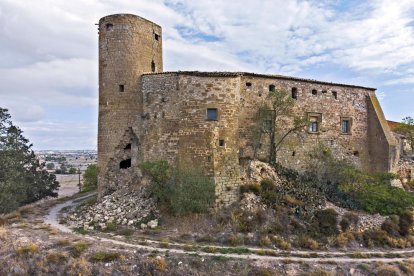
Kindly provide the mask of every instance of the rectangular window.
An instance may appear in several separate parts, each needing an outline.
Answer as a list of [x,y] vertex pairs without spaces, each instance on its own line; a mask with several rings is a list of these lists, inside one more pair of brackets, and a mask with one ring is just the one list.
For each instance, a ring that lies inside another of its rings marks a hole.
[[320,129],[321,118],[321,114],[317,113],[312,113],[308,114],[309,127],[308,129],[309,133],[318,133]]
[[341,121],[341,130],[343,134],[350,134],[351,132],[351,119],[349,118],[342,118]]
[[337,99],[337,92],[336,91],[332,91],[332,94],[335,99]]
[[224,139],[220,139],[219,141],[219,145],[220,147],[224,147],[225,143]]
[[125,90],[125,86],[123,85],[119,85],[119,92],[124,92]]
[[297,88],[293,87],[291,91],[291,96],[293,99],[297,99],[297,93],[298,95]]
[[311,95],[317,95],[317,90],[313,89],[311,93],[313,94]]
[[210,121],[217,121],[218,116],[218,112],[217,108],[208,108],[207,111],[207,120]]

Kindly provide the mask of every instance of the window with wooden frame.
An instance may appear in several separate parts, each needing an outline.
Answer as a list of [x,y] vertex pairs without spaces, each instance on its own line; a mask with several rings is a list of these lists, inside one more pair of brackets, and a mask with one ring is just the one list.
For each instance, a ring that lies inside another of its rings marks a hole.
[[341,117],[341,133],[344,134],[351,134],[352,119],[349,117]]

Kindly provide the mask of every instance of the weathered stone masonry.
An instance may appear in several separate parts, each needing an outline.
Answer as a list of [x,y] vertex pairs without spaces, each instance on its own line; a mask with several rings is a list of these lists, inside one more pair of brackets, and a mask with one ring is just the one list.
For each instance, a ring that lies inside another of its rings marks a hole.
[[[170,164],[183,168],[199,168],[214,179],[216,186],[216,202],[220,205],[226,205],[236,200],[241,182],[239,162],[252,157],[251,136],[252,119],[258,107],[266,101],[269,90],[282,89],[289,91],[296,98],[294,110],[297,115],[316,117],[318,128],[314,133],[304,132],[302,140],[287,142],[278,155],[278,159],[283,165],[297,169],[303,169],[307,154],[317,143],[323,143],[331,147],[336,156],[350,159],[360,167],[374,171],[391,171],[397,158],[395,154],[395,143],[375,96],[375,89],[274,75],[266,75],[236,72],[162,72],[162,38],[161,27],[134,15],[113,15],[102,18],[99,25],[100,31],[100,81],[98,152],[98,165],[100,169],[99,186],[100,196],[116,188],[117,175],[124,181],[135,184],[136,164],[143,161],[167,160]],[[343,119],[349,122],[349,131],[344,134],[341,128]],[[266,153],[264,145],[258,154],[265,158]]]

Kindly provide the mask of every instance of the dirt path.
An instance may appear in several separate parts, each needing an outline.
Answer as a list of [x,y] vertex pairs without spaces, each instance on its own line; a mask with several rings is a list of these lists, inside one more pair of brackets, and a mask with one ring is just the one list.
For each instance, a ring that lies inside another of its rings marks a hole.
[[[76,236],[80,236],[84,239],[99,243],[105,243],[109,245],[115,245],[132,250],[136,249],[140,249],[152,252],[154,251],[181,254],[188,254],[195,253],[201,256],[225,256],[231,258],[270,261],[281,261],[285,260],[305,262],[337,262],[344,263],[348,262],[352,263],[381,262],[388,263],[406,261],[414,261],[414,249],[406,250],[394,250],[380,251],[376,250],[366,251],[308,251],[296,250],[288,251],[265,249],[268,254],[262,255],[263,248],[251,247],[243,247],[248,249],[248,253],[244,254],[232,253],[209,253],[201,251],[190,251],[181,249],[194,244],[174,243],[169,243],[170,246],[178,247],[180,248],[164,248],[160,247],[161,243],[159,241],[147,239],[142,241],[143,244],[134,243],[130,241],[119,239],[122,237],[112,238],[99,237],[87,234],[83,235],[78,234],[65,225],[59,224],[58,217],[58,213],[65,207],[73,205],[77,201],[93,196],[95,194],[89,194],[78,198],[69,200],[65,202],[55,205],[44,218],[45,223],[64,233],[70,233]],[[235,247],[221,246],[211,245],[210,247],[221,249],[225,249],[231,252]],[[203,244],[202,247],[209,247]]]

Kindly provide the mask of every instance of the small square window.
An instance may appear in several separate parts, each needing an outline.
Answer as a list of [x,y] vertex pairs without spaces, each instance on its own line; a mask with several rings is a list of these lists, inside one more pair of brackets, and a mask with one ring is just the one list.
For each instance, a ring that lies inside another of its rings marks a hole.
[[217,108],[208,108],[207,111],[207,120],[210,121],[217,121],[218,116],[218,112]]
[[224,139],[220,139],[219,141],[219,145],[220,147],[224,147],[225,146],[225,142]]
[[341,132],[344,134],[350,134],[351,132],[351,119],[349,118],[342,118],[341,121]]
[[246,86],[249,90],[252,86],[252,83],[250,82],[246,82]]
[[322,93],[325,94],[327,93],[327,90],[322,90]]
[[317,95],[317,90],[313,89],[315,90],[312,90],[311,94],[312,92],[312,95]]
[[275,92],[275,85],[271,84],[270,86],[269,84],[269,92]]
[[119,92],[124,92],[125,90],[125,86],[123,85],[119,85]]

